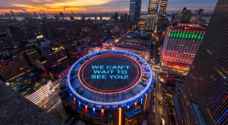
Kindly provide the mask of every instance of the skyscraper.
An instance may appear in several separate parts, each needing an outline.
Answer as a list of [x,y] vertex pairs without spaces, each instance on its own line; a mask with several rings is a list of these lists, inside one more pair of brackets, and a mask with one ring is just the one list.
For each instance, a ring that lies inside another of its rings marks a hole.
[[159,4],[159,0],[149,0],[148,15],[148,16],[145,23],[145,29],[146,31],[150,31],[154,32],[152,31],[157,31],[158,14]]
[[159,3],[160,6],[159,15],[165,15],[166,13],[167,6],[168,2],[168,0],[160,0],[160,5]]
[[141,4],[142,4],[141,0],[130,0],[130,8],[129,12],[130,16],[130,21],[135,23],[136,22],[139,20],[141,11]]
[[161,0],[149,0],[148,14],[150,15],[154,15],[157,14],[159,5],[159,1]]
[[174,71],[183,74],[187,74],[192,63],[199,48],[199,47],[203,40],[205,33],[205,28],[197,24],[190,24],[192,23],[184,24],[180,23],[175,26],[170,26],[168,29],[167,34],[165,38],[162,50],[161,56],[162,66],[170,71]]
[[[200,48],[192,67],[190,72],[186,79],[185,87],[189,100],[191,100],[190,104],[193,108],[196,113],[197,114],[203,114],[200,119],[204,118],[207,125],[224,125],[228,123],[227,114],[228,116],[228,22],[228,0],[219,0],[216,7],[215,12],[210,22],[206,36],[204,41]],[[193,115],[198,117],[199,115]]]

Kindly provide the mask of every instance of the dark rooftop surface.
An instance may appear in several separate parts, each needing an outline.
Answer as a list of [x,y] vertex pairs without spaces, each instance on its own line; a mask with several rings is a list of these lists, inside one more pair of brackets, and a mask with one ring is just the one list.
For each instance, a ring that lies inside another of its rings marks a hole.
[[4,83],[0,81],[0,124],[3,125],[60,125],[60,122],[53,116],[42,110],[32,103],[27,100],[23,97],[14,92],[11,88],[7,87]]

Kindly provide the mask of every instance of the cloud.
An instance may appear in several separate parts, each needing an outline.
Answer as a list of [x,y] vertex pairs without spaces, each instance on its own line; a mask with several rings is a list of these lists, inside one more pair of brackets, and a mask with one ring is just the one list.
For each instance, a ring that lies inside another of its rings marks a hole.
[[12,5],[15,6],[23,6],[21,5],[26,6],[24,5],[30,6],[28,5],[33,6],[41,6],[48,7],[53,6],[57,7],[64,6],[76,6],[78,7],[93,6],[105,4],[111,2],[111,0],[22,0],[24,1],[20,0],[14,0],[13,2],[12,0]]
[[[124,11],[128,11],[129,9],[129,1],[131,0],[0,0],[0,13],[12,11],[17,12],[49,12],[53,13],[60,12],[103,12]],[[181,8],[184,6],[186,6],[190,8],[200,8],[213,9],[215,5],[216,1],[217,0],[168,0],[169,2],[168,6],[168,10],[173,10]],[[147,11],[148,1],[150,0],[142,0],[143,6],[142,4],[142,9],[143,11]]]
[[112,1],[110,0],[7,0],[3,2],[0,2],[0,5],[7,5],[3,7],[0,7],[0,13],[3,12],[5,12],[11,10],[17,12],[44,12],[55,13],[63,11],[66,12],[76,12],[85,11],[90,7],[100,6],[108,3]]
[[55,6],[76,6],[80,7],[87,6],[94,6],[101,5],[111,2],[111,0],[67,0],[69,1],[59,2],[48,4],[46,5]]

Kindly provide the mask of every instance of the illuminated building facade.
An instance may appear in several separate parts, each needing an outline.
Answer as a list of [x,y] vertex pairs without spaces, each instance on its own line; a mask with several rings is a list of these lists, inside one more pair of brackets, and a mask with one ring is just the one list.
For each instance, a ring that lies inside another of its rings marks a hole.
[[214,16],[212,16],[205,39],[201,46],[194,62],[190,72],[186,79],[185,86],[186,92],[189,98],[191,106],[196,120],[193,120],[191,125],[195,125],[197,119],[202,121],[207,125],[227,125],[228,121],[228,61],[228,44],[227,40],[228,36],[228,23],[227,25],[228,20],[227,16],[228,12],[228,1],[224,0],[219,0],[215,9]]
[[141,12],[141,7],[142,1],[140,0],[130,0],[130,8],[129,12],[130,16],[130,21],[133,22],[137,22],[139,20]]
[[154,74],[150,66],[143,58],[132,52],[124,50],[102,50],[98,51],[92,52],[85,56],[81,58],[73,64],[68,74],[66,81],[66,88],[64,91],[65,95],[66,96],[62,98],[66,109],[70,109],[72,113],[79,114],[84,120],[89,120],[95,123],[101,124],[105,124],[109,125],[113,124],[117,125],[132,124],[138,116],[143,114],[145,110],[149,107],[151,98],[150,94],[153,90],[155,82],[154,79]]
[[162,50],[161,55],[162,65],[166,70],[166,67],[169,71],[173,71],[186,75],[188,72],[190,67],[194,60],[196,54],[199,48],[199,47],[203,40],[205,35],[205,28],[197,24],[177,24],[176,26],[172,26],[168,28],[167,34],[164,41]]
[[157,30],[158,14],[159,4],[159,0],[149,0],[148,15],[148,16],[145,23],[145,30],[148,31],[152,31],[152,32]]
[[167,6],[168,4],[168,0],[160,0],[160,6],[159,15],[165,15],[166,13]]
[[161,0],[149,0],[148,14],[150,15],[154,15],[157,14],[159,6],[159,1]]
[[157,27],[158,23],[157,25],[158,19],[158,15],[150,15],[146,18],[145,25],[145,30],[151,32],[156,32],[157,31]]

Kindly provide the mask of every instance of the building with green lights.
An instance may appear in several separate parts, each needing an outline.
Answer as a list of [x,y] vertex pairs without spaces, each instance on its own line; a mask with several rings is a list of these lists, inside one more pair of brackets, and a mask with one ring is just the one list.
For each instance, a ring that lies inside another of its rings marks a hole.
[[197,24],[186,24],[180,23],[182,24],[178,24],[175,26],[171,26],[168,28],[166,36],[164,41],[163,46],[161,53],[161,57],[162,65],[165,69],[186,75],[189,71],[189,69],[194,60],[196,54],[198,50],[201,43],[203,42],[206,28]]

